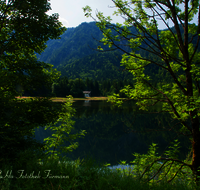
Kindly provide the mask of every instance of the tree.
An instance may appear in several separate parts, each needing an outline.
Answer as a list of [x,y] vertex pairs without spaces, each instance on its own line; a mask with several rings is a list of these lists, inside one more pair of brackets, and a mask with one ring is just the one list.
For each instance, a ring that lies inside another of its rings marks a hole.
[[43,126],[56,122],[62,114],[62,105],[53,105],[49,98],[38,98],[26,100],[20,100],[15,97],[21,96],[24,90],[34,91],[44,86],[51,87],[54,80],[59,77],[59,73],[52,69],[52,65],[38,61],[36,57],[36,53],[40,53],[45,49],[47,40],[52,39],[58,39],[61,34],[66,30],[58,20],[58,14],[54,14],[50,16],[46,14],[49,9],[50,11],[50,3],[46,0],[35,1],[35,0],[4,0],[0,2],[0,67],[0,136],[1,144],[0,149],[1,153],[0,162],[12,164],[17,161],[21,152],[30,149],[33,153],[43,147],[43,144],[37,143],[34,139],[34,130],[36,127]]
[[[120,63],[129,71],[133,74],[133,78],[135,82],[133,88],[128,86],[122,90],[131,99],[137,100],[137,105],[144,110],[149,110],[150,106],[154,105],[160,102],[162,103],[162,111],[170,113],[172,117],[178,121],[183,126],[177,129],[177,125],[170,128],[175,129],[180,133],[188,136],[191,141],[192,151],[192,155],[191,162],[175,162],[180,165],[180,171],[184,166],[190,167],[198,182],[200,178],[200,147],[199,114],[200,103],[199,105],[200,86],[199,82],[200,78],[199,46],[200,34],[200,0],[170,0],[146,0],[142,1],[138,0],[125,1],[121,0],[112,0],[117,10],[113,14],[121,16],[124,20],[123,24],[111,24],[112,20],[110,16],[106,17],[100,12],[97,13],[97,25],[103,33],[104,37],[101,41],[104,45],[108,45],[111,49],[117,49],[125,53],[124,54]],[[86,17],[92,16],[90,7],[86,6],[84,9]],[[147,70],[153,66],[158,72],[150,75]],[[159,21],[166,26],[167,30],[159,30]],[[167,162],[173,161],[173,159],[163,158]],[[195,22],[195,16],[197,18],[196,25]],[[98,50],[103,50],[100,46]],[[161,77],[158,73],[163,73]]]
[[71,94],[75,97],[84,97],[83,90],[84,92],[85,86],[83,80],[79,78],[75,78],[77,79],[73,80],[73,82],[71,86],[70,93]]
[[52,70],[52,66],[48,64],[41,62],[37,61],[35,53],[41,53],[45,48],[45,42],[50,39],[57,39],[65,30],[65,29],[58,20],[58,15],[56,14],[49,16],[45,13],[50,9],[50,5],[47,0],[43,0],[38,2],[31,0],[32,1],[22,0],[10,0],[8,1],[1,1],[0,6],[1,13],[0,14],[0,27],[1,31],[0,40],[1,45],[0,49],[1,63],[1,71],[0,75],[1,79],[1,98],[7,96],[9,90],[9,95],[13,98],[19,95],[19,92],[16,91],[16,85],[21,85],[25,89],[34,90],[39,86],[45,85],[46,86],[51,85],[53,80],[57,77],[58,74]]
[[[73,125],[76,121],[71,120],[71,118],[75,112],[75,109],[70,106],[72,106],[72,102],[71,100],[72,96],[68,96],[68,100],[67,100],[65,105],[61,107],[63,108],[62,112],[60,112],[59,118],[55,123],[51,123],[51,125],[45,127],[45,130],[50,130],[56,132],[54,133],[53,133],[51,137],[45,138],[44,140],[46,143],[47,150],[46,154],[51,158],[57,158],[61,159],[64,157],[63,155],[69,152],[70,152],[74,151],[72,150],[78,148],[78,142],[74,142],[76,139],[82,136],[85,136],[85,130],[81,130],[80,132],[73,134],[71,134],[71,131],[74,130]],[[66,147],[66,142],[71,144],[67,146]],[[66,135],[66,133],[68,134],[70,135]]]
[[93,96],[100,96],[99,82],[96,80],[95,79],[94,83]]

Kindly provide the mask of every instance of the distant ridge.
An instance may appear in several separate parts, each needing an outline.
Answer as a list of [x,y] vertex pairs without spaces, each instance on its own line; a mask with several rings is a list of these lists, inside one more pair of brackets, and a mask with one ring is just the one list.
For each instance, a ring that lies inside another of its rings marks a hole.
[[66,32],[61,36],[61,39],[55,40],[50,40],[46,43],[47,47],[44,52],[37,56],[40,61],[43,61],[51,64],[61,72],[62,76],[66,76],[71,79],[80,78],[84,79],[88,78],[97,80],[118,79],[130,78],[131,74],[127,72],[122,72],[122,68],[120,67],[121,55],[119,52],[99,52],[96,50],[99,45],[103,45],[99,41],[103,37],[102,33],[97,26],[95,22],[87,23],[85,22],[74,28],[68,28]]
[[[84,79],[88,78],[96,80],[111,80],[118,79],[122,80],[126,78],[132,79],[131,73],[125,72],[121,72],[124,71],[122,67],[120,67],[121,55],[120,51],[112,52],[105,52],[101,53],[97,51],[97,46],[102,45],[99,41],[103,37],[102,33],[98,27],[97,27],[95,22],[83,22],[78,26],[74,28],[68,28],[66,32],[62,36],[61,34],[61,39],[55,40],[50,40],[46,43],[47,47],[44,52],[37,56],[39,60],[51,64],[61,72],[62,76],[66,76],[70,79],[80,78]],[[146,72],[153,77],[154,75],[158,73],[158,68],[153,65],[151,65],[147,68]],[[142,56],[147,57],[152,56],[145,51],[141,51],[139,52]],[[130,29],[132,33],[136,32],[134,27]],[[146,45],[142,45],[144,49]],[[173,30],[175,28],[170,28]]]

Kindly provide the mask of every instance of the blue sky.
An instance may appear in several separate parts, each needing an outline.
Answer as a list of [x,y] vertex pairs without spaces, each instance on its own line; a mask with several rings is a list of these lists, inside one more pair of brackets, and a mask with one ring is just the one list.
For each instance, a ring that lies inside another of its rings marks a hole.
[[[104,13],[104,16],[112,16],[113,20],[113,23],[120,22],[122,24],[123,20],[120,16],[116,17],[117,16],[113,17],[112,15],[115,9],[111,7],[115,4],[110,0],[50,0],[52,10],[48,12],[49,14],[58,13],[59,13],[59,19],[63,24],[64,26],[69,27],[75,27],[82,23],[83,22],[89,22],[94,21],[90,18],[86,18],[82,9],[84,6],[88,5],[92,8],[93,12],[92,15],[95,16],[95,11],[99,11]],[[160,21],[159,28],[161,29],[166,28],[164,24]],[[195,20],[197,23],[197,16]]]

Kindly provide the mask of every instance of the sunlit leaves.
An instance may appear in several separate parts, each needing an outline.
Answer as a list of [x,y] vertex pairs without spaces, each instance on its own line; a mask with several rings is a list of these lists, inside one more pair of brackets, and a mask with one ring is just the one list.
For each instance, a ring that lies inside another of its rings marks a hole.
[[[164,51],[164,58],[172,59],[170,58],[172,57],[176,57],[177,56],[177,52],[179,52],[179,48],[177,42],[177,36],[176,34],[172,34],[171,31],[168,30],[164,30],[159,33],[160,43],[162,44],[162,48]],[[171,57],[169,57],[170,54]]]
[[[194,20],[195,16],[199,15],[199,0],[189,1],[184,1],[178,0],[170,1],[158,0],[160,1],[146,0],[142,1],[138,0],[125,1],[121,0],[112,0],[118,10],[114,13],[124,17],[124,22],[121,28],[127,29],[134,28],[135,32],[127,35],[120,33],[118,39],[122,39],[126,41],[124,44],[130,48],[130,50],[125,50],[126,54],[123,55],[121,63],[129,72],[133,74],[134,86],[133,88],[126,87],[120,91],[125,93],[129,99],[133,99],[137,101],[137,105],[143,110],[148,110],[149,106],[156,104],[158,102],[162,102],[162,111],[170,113],[173,118],[182,124],[182,128],[177,129],[180,133],[192,135],[193,144],[199,141],[199,126],[200,106],[199,101],[200,85],[199,81],[200,76],[199,59],[200,55],[199,50],[199,23]],[[171,158],[170,162],[166,161],[167,165],[161,163],[160,167],[165,167],[172,174],[171,176],[178,174],[174,171],[174,167],[179,170],[188,165],[183,163],[176,166],[172,159],[175,159],[178,151],[176,141],[172,152],[166,152],[166,155]],[[106,35],[104,40],[108,44],[111,42],[118,48],[122,47],[115,42],[115,34],[108,30],[109,27],[116,30],[117,26],[107,22],[104,26],[103,31]],[[150,80],[150,77],[146,73],[150,65],[158,66],[159,70],[154,79],[155,81]],[[165,30],[158,30],[158,21],[161,21],[167,29]],[[196,157],[197,154],[193,156],[193,163],[199,163],[199,158]],[[143,156],[138,165],[141,166],[146,162]],[[115,95],[116,101],[119,102],[119,97]],[[198,151],[193,145],[193,152]],[[105,23],[107,20],[100,20],[99,22]],[[188,23],[192,21],[198,25]],[[194,173],[196,176],[197,167]],[[152,157],[154,156],[152,150]]]
[[[157,152],[157,145],[153,143],[152,144],[149,148],[149,150],[147,154],[142,154],[134,153],[135,159],[131,162],[129,162],[135,165],[131,168],[132,172],[132,177],[139,179],[144,182],[150,182],[149,185],[151,185],[151,182],[158,182],[162,180],[167,180],[172,182],[170,183],[176,183],[181,179],[188,183],[186,184],[193,183],[193,178],[192,173],[189,167],[183,162],[178,162],[178,155],[180,147],[178,140],[175,140],[168,148],[164,153],[164,156],[159,156]],[[189,160],[185,160],[185,163],[190,163],[190,158]],[[171,180],[174,179],[173,181]]]
[[[75,109],[71,107],[72,103],[72,96],[68,96],[68,99],[67,99],[65,104],[60,112],[59,117],[57,121],[53,122],[46,126],[45,125],[45,130],[49,130],[53,131],[51,137],[44,138],[45,146],[47,150],[46,154],[50,157],[56,158],[61,157],[63,153],[67,153],[72,151],[78,147],[78,143],[74,141],[78,138],[85,135],[86,134],[85,130],[83,130],[77,133],[73,134],[71,134],[71,133],[74,128],[73,129],[74,122],[72,119],[72,117],[75,111]],[[69,146],[65,146],[66,141],[67,142],[71,142]]]
[[90,17],[91,15],[91,13],[92,9],[88,6],[87,6],[83,8],[83,10],[85,14],[86,17]]

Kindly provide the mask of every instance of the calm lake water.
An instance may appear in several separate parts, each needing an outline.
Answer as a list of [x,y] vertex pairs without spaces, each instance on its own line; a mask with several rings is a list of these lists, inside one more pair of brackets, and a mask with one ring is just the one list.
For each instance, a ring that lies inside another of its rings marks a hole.
[[[76,130],[86,130],[87,132],[84,138],[78,139],[79,147],[71,153],[67,154],[68,157],[73,160],[80,158],[81,159],[89,157],[98,162],[105,163],[109,163],[112,165],[117,165],[121,161],[127,160],[127,163],[134,160],[133,153],[135,152],[143,154],[147,153],[149,145],[156,142],[159,146],[158,152],[162,153],[169,144],[169,142],[179,138],[182,146],[180,157],[182,157],[187,153],[189,144],[187,139],[181,136],[177,137],[177,133],[173,131],[169,131],[170,127],[174,124],[168,114],[164,113],[149,113],[140,111],[136,106],[134,101],[128,101],[124,103],[122,107],[119,108],[112,106],[112,104],[106,101],[75,101],[72,106],[76,109],[76,114],[74,118],[75,122],[74,126]],[[36,139],[42,141],[47,135],[43,128],[36,130]],[[155,107],[154,111],[160,111],[161,107]]]

